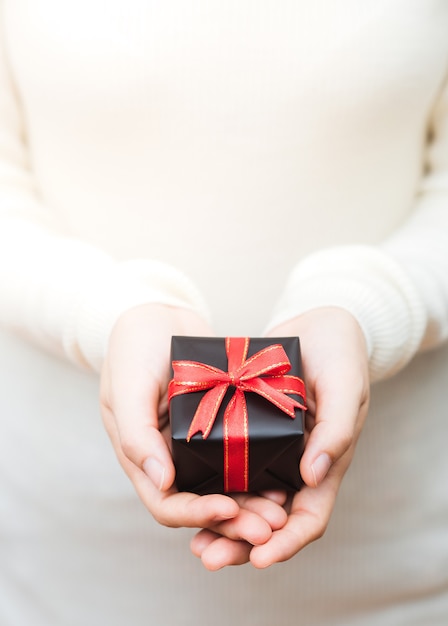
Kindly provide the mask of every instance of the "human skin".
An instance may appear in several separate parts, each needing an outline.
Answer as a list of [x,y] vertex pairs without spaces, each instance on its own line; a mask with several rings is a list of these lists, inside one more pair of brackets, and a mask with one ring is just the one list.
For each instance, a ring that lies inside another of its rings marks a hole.
[[102,418],[120,463],[130,479],[144,504],[159,523],[172,527],[212,528],[231,540],[243,540],[252,545],[258,545],[268,540],[274,530],[286,523],[286,513],[281,505],[285,498],[281,497],[281,502],[254,495],[248,495],[237,498],[216,494],[204,496],[177,491],[174,485],[175,471],[170,451],[167,415],[167,390],[170,374],[170,344],[172,335],[211,336],[214,332],[197,314],[189,310],[153,304],[136,307],[122,315],[112,331],[107,355],[102,369],[100,399]]
[[290,558],[325,532],[343,476],[353,456],[355,446],[367,413],[369,393],[368,358],[364,336],[357,322],[348,312],[338,308],[315,309],[297,317],[272,330],[270,336],[297,336],[301,338],[302,354],[307,390],[307,440],[300,467],[305,486],[291,498],[282,492],[228,496],[219,494],[200,496],[190,493],[179,493],[174,486],[175,472],[169,447],[166,392],[170,374],[169,348],[171,335],[212,336],[213,330],[195,312],[154,304],[133,308],[121,316],[112,332],[101,378],[101,410],[104,423],[120,462],[146,507],[159,523],[172,527],[188,527],[200,529],[191,542],[192,551],[210,571],[250,561],[258,569]]
[[[305,449],[300,465],[300,470],[305,486],[286,503],[287,520],[281,528],[275,529],[267,541],[260,545],[252,546],[243,541],[237,544],[220,535],[213,529],[202,530],[192,539],[191,548],[194,554],[200,558],[207,569],[214,570],[225,566],[250,561],[256,568],[264,568],[278,562],[288,560],[309,544],[322,536],[328,525],[342,479],[353,457],[355,447],[367,414],[369,401],[369,387],[368,356],[364,336],[356,320],[343,309],[329,307],[312,310],[271,330],[270,336],[299,336],[301,340],[302,356],[307,390],[307,437]],[[265,494],[270,498],[275,494]]]

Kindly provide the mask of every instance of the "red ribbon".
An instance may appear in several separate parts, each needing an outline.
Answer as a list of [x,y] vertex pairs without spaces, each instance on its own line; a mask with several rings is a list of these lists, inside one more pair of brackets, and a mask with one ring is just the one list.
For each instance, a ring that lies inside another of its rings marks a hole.
[[224,457],[224,492],[248,491],[249,446],[247,406],[244,392],[254,392],[262,396],[292,418],[295,418],[295,407],[306,410],[306,406],[285,394],[298,394],[305,400],[305,383],[298,377],[286,374],[292,366],[281,344],[272,344],[246,359],[250,338],[226,338],[225,342],[228,365],[227,373],[213,366],[194,361],[182,360],[172,362],[174,376],[169,385],[168,398],[187,393],[209,390],[201,399],[189,428],[187,442],[197,433],[201,431],[203,439],[207,438],[212,428],[220,406],[229,386],[235,386],[235,391],[225,410],[223,427]]

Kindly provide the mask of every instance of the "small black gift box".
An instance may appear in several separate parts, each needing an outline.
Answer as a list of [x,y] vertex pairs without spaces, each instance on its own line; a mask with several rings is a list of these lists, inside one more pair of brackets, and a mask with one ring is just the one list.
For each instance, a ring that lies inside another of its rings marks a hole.
[[173,377],[169,389],[172,450],[176,471],[176,484],[179,490],[202,494],[241,491],[283,490],[294,491],[300,489],[302,482],[299,471],[299,464],[304,445],[304,426],[305,392],[302,375],[299,338],[264,339],[260,338],[212,338],[179,336],[172,338]]

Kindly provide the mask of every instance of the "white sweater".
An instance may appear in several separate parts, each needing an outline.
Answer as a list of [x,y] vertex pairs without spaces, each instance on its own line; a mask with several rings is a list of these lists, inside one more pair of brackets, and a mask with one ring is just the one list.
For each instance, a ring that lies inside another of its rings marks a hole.
[[[401,1],[283,2],[280,10],[275,2],[172,1],[167,3],[84,0],[68,6],[55,0],[5,0],[1,1],[0,130],[0,321],[80,363],[99,370],[112,325],[123,310],[147,301],[211,310],[218,332],[225,334],[253,334],[317,305],[337,305],[350,310],[360,322],[367,338],[373,379],[385,377],[402,368],[420,348],[438,345],[448,333],[448,91],[442,89],[447,76],[448,16],[446,2],[415,2],[405,11]],[[272,319],[272,302],[279,301]]]
[[191,307],[210,315],[219,334],[258,335],[265,328],[315,306],[334,304],[352,311],[365,331],[374,379],[397,375],[374,386],[370,412],[326,535],[291,560],[262,572],[247,566],[210,574],[188,551],[189,531],[162,528],[149,517],[117,463],[98,416],[96,376],[0,331],[0,621],[3,626],[209,626],[445,626],[448,622],[448,474],[446,396],[448,345],[421,355],[416,352],[442,343],[448,332],[448,1],[442,0],[295,0],[0,0],[0,322],[44,347],[94,371],[100,368],[112,324],[124,309],[146,301]]

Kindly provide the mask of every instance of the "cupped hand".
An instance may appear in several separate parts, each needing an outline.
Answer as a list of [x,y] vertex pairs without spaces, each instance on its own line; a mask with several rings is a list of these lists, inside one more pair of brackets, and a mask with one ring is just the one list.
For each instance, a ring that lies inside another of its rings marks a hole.
[[102,370],[100,400],[103,421],[119,461],[146,507],[159,523],[172,527],[212,528],[231,542],[244,542],[250,545],[261,545],[271,537],[273,531],[285,523],[286,515],[279,503],[252,496],[242,499],[216,494],[201,496],[188,492],[179,493],[174,485],[175,471],[169,447],[169,428],[167,416],[167,390],[170,374],[170,345],[172,335],[211,336],[213,332],[206,322],[193,311],[156,304],[149,304],[133,308],[122,315],[115,325],[110,337],[107,353]]
[[[267,541],[260,545],[253,546],[244,541],[236,542],[222,536],[213,528],[201,531],[192,539],[191,548],[208,569],[218,569],[227,565],[235,565],[250,561],[256,568],[264,568],[278,562],[288,560],[306,546],[323,535],[328,525],[342,479],[353,457],[355,446],[367,414],[369,399],[368,355],[364,336],[356,320],[343,309],[330,307],[311,310],[271,330],[270,337],[300,336],[301,347],[307,393],[306,444],[300,467],[305,486],[289,499],[285,508],[287,519],[281,527],[275,529]],[[270,494],[267,499],[280,502],[283,494]]]

